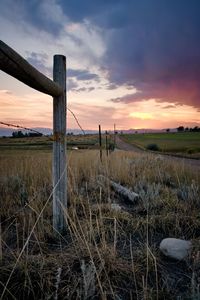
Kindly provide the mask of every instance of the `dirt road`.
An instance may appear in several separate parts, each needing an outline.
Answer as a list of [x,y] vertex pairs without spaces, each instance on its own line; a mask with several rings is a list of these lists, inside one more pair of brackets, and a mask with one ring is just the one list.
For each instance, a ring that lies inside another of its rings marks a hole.
[[[163,157],[163,158],[168,160],[172,160],[183,163],[183,164],[187,164],[194,167],[199,171],[200,171],[200,160],[196,159],[185,158],[172,156],[170,155],[166,155],[153,152],[150,152],[155,155],[159,155]],[[125,142],[118,136],[116,136],[116,145],[118,149],[126,151],[131,151],[139,153],[148,153],[148,152],[137,147],[133,145],[129,144]]]
[[125,142],[121,139],[120,138],[120,137],[116,135],[116,145],[118,149],[127,151],[131,151],[144,153],[145,151],[135,146]]

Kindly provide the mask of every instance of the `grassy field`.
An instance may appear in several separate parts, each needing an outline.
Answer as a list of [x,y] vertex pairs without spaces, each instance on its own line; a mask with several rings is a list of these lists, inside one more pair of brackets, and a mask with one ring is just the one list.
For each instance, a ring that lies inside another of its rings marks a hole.
[[[99,152],[94,150],[68,151],[68,208],[66,212],[66,218],[68,222],[68,231],[62,235],[55,235],[52,225],[52,201],[51,197],[41,217],[37,220],[38,216],[52,191],[51,170],[51,164],[52,156],[51,151],[33,151],[21,149],[16,150],[0,151],[0,197],[1,201],[0,222],[0,294],[4,293],[3,299],[144,299],[199,299],[200,295],[199,289],[200,267],[199,255],[200,251],[199,241],[200,235],[199,201],[200,195],[200,174],[188,166],[147,154],[135,154],[121,151],[112,153],[109,158],[103,156],[103,163],[99,163]],[[165,257],[159,252],[159,244],[164,237],[172,237],[190,239],[195,245],[191,256],[185,261],[178,262]],[[102,174],[134,191],[139,194],[140,200],[134,205],[123,201],[110,187],[108,183],[102,183],[98,177]],[[35,223],[35,230],[30,234]],[[28,238],[29,242],[25,244]]]
[[[1,150],[16,149],[20,149],[29,150],[33,149],[38,150],[48,150],[52,149],[53,137],[51,136],[42,136],[42,137],[10,138],[12,137],[0,138],[0,148]],[[66,136],[67,147],[70,149],[74,146],[78,147],[80,149],[97,149],[99,146],[99,139],[98,135],[68,135],[70,136]],[[102,140],[103,148],[105,145],[105,135],[102,135]],[[109,143],[111,141],[111,137],[109,137],[108,139]]]
[[142,147],[146,149],[148,145],[152,144],[156,144],[158,147],[160,151],[167,152],[179,153],[194,154],[200,153],[200,133],[198,132],[192,132],[184,133],[186,132],[182,133],[161,133],[133,134],[129,134],[123,135],[121,136],[123,140],[131,144],[134,144],[140,147]]

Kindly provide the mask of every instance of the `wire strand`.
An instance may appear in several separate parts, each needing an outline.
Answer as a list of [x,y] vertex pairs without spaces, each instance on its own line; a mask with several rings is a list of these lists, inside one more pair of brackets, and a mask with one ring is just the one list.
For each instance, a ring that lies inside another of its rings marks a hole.
[[78,120],[78,119],[74,113],[71,109],[67,108],[67,109],[73,116],[76,122],[83,133],[85,136],[85,131],[84,130],[80,124]]
[[[41,135],[45,135],[44,134],[34,129],[22,126],[23,125],[18,125],[4,122],[0,121],[0,124],[10,127],[18,128],[33,132]],[[71,109],[67,107],[67,110],[71,113],[77,124],[80,129],[85,136],[85,130],[84,130],[75,114]]]
[[36,130],[30,128],[24,127],[20,125],[18,125],[7,123],[0,121],[0,124],[5,125],[9,127],[12,127],[24,129],[28,131],[31,131],[41,135],[42,135],[44,134]]

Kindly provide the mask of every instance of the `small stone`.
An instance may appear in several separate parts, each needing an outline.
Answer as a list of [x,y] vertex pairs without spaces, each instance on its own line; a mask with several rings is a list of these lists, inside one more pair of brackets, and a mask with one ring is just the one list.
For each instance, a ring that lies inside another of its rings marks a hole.
[[164,255],[178,260],[182,260],[186,258],[189,254],[191,250],[192,244],[190,241],[180,239],[172,238],[167,238],[162,240],[159,247],[161,251]]
[[112,209],[116,211],[121,211],[122,209],[120,205],[116,203],[112,203],[111,205],[111,209]]

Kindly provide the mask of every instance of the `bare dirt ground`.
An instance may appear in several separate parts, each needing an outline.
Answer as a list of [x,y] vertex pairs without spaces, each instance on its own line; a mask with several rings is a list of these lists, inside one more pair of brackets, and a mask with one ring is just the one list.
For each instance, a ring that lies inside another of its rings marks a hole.
[[[159,155],[165,159],[168,160],[173,160],[179,162],[183,164],[187,164],[194,167],[199,171],[200,171],[200,160],[196,159],[185,158],[172,156],[168,155],[161,154],[159,153],[151,152],[152,154]],[[126,151],[131,151],[139,153],[147,153],[147,151],[141,149],[133,145],[129,144],[125,142],[118,136],[116,136],[116,145],[118,149]]]

